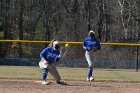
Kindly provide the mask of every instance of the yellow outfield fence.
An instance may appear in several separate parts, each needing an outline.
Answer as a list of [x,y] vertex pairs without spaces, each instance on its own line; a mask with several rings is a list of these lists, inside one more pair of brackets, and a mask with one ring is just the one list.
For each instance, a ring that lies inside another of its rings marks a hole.
[[[49,43],[52,41],[40,41],[26,40],[0,40],[0,42],[17,42],[30,43]],[[140,46],[140,43],[115,43],[107,42],[105,43],[101,43],[101,45],[109,45],[122,46]],[[72,44],[81,44],[84,42],[71,42],[65,41],[61,41],[62,44],[67,44],[65,43]]]

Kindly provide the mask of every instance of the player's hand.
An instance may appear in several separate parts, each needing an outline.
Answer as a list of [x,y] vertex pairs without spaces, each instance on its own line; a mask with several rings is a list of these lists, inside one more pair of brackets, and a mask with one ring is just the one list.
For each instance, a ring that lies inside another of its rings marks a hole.
[[44,61],[44,63],[48,68],[49,64],[47,61]]

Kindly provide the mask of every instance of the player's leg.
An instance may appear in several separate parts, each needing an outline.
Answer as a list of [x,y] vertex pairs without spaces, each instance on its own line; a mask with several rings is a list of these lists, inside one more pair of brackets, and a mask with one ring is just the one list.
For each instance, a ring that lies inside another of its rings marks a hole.
[[48,81],[47,83],[46,77],[47,79],[48,69],[49,68],[43,68],[42,71],[43,72],[42,75],[42,84],[46,85],[50,83]]
[[49,65],[49,66],[48,70],[49,68],[49,73],[54,77],[56,81],[60,81],[61,79],[61,78],[54,64]]
[[89,68],[88,69],[88,74],[87,81],[91,81],[94,80],[92,73],[93,71],[93,61],[94,63],[92,52],[86,52],[85,55],[86,59],[88,63]]
[[57,69],[56,70],[56,66],[53,64],[52,63],[49,67],[49,72],[55,79],[58,84],[65,84],[65,81],[61,80],[61,78]]
[[42,70],[42,84],[46,85],[50,83],[46,81],[47,76],[48,72],[48,68],[47,67],[44,63],[45,62],[40,61],[39,64],[39,65]]

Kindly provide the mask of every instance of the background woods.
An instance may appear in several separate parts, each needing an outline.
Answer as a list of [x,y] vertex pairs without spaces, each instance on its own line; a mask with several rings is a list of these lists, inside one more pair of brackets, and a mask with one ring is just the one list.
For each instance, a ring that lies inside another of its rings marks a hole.
[[[32,40],[47,40],[58,39],[61,41],[82,41],[86,37],[89,30],[92,29],[96,31],[101,42],[113,42],[136,43],[140,42],[140,5],[140,0],[0,0],[0,39],[9,40],[9,39]],[[35,58],[39,58],[39,52],[48,44],[42,44],[20,43],[0,43],[0,50],[1,48],[0,57],[3,58],[10,57],[14,57],[25,58],[23,57],[31,58],[31,57]],[[103,46],[98,58],[99,59],[109,59],[113,58],[113,60],[117,59],[124,60],[128,59],[130,60],[135,58],[136,48],[128,47],[117,47],[113,46],[111,47],[107,46]],[[84,51],[81,45],[72,45],[69,49],[70,52],[67,59],[75,59],[84,58]]]

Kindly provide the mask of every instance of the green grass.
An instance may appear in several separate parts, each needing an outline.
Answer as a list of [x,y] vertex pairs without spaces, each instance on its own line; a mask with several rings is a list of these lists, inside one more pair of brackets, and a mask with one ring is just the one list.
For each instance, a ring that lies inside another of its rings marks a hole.
[[[140,72],[136,72],[135,70],[129,69],[99,69],[95,68],[93,72],[94,76],[96,77],[96,81],[118,81],[135,82],[140,82]],[[21,79],[41,79],[41,75],[42,73],[39,67],[33,66],[0,66],[0,78],[9,78],[14,79],[12,78]],[[87,68],[65,68],[67,67],[61,68],[59,66],[58,70],[62,78],[62,79],[69,80],[86,80],[87,74]],[[48,78],[48,79],[52,79],[53,78],[49,73]]]

